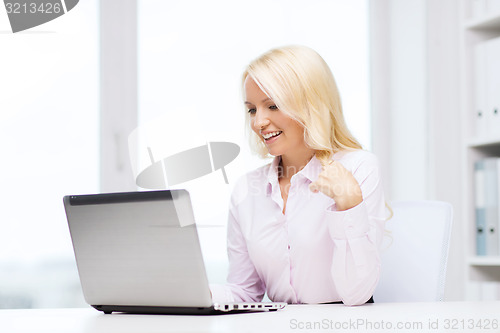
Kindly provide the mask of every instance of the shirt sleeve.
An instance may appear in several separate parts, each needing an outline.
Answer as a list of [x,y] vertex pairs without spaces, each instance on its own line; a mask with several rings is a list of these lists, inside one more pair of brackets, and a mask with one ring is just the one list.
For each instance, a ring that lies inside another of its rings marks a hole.
[[379,279],[381,266],[379,250],[384,230],[385,218],[385,202],[377,160],[372,154],[370,157],[360,163],[358,167],[351,171],[358,182],[362,191],[363,199],[362,203],[350,209],[343,211],[336,211],[335,204],[328,208],[326,213],[328,221],[329,232],[334,244],[334,250],[331,268],[332,278],[338,293],[345,305],[355,305],[364,304],[373,294]]
[[214,302],[258,302],[262,301],[265,291],[265,286],[253,264],[249,255],[245,238],[242,233],[241,228],[238,222],[236,206],[234,202],[234,194],[231,198],[229,211],[227,235],[227,247],[229,263],[229,271],[226,285],[211,285],[212,298]]

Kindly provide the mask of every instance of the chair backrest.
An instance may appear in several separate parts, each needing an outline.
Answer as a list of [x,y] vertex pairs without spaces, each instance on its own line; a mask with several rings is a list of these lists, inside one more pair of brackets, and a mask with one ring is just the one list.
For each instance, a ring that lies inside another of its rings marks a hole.
[[392,218],[386,222],[386,232],[381,250],[381,256],[382,266],[380,280],[374,295],[375,302],[404,302],[427,301],[442,301],[444,296],[445,278],[453,213],[452,204],[436,201],[398,201],[390,204],[394,214]]

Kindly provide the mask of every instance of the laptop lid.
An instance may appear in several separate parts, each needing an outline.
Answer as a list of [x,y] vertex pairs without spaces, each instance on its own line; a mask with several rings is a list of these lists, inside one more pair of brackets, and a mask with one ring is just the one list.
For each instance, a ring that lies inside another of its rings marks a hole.
[[86,195],[70,195],[63,198],[84,296],[87,303],[97,308],[105,306],[148,307],[212,307],[212,302],[189,194],[186,190],[168,190],[164,191],[133,192]]

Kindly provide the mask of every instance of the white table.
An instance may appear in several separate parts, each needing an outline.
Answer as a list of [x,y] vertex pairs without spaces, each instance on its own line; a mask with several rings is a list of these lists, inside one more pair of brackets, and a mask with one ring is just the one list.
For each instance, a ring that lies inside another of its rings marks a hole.
[[354,332],[359,331],[370,332],[500,332],[500,301],[494,302],[457,302],[423,303],[378,303],[352,307],[341,305],[290,305],[283,310],[274,312],[205,316],[142,315],[118,314],[105,315],[91,308],[69,309],[5,310],[0,310],[0,333],[28,332],[33,333],[49,332],[53,333],[64,332],[119,333],[186,332],[229,332],[233,333],[246,332]]

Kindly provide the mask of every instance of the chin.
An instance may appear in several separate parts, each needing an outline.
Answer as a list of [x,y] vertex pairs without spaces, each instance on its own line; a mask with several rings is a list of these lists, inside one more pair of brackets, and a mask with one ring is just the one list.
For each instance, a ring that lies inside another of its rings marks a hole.
[[271,155],[276,157],[277,156],[283,155],[282,154],[282,153],[275,150],[268,150],[268,153]]

